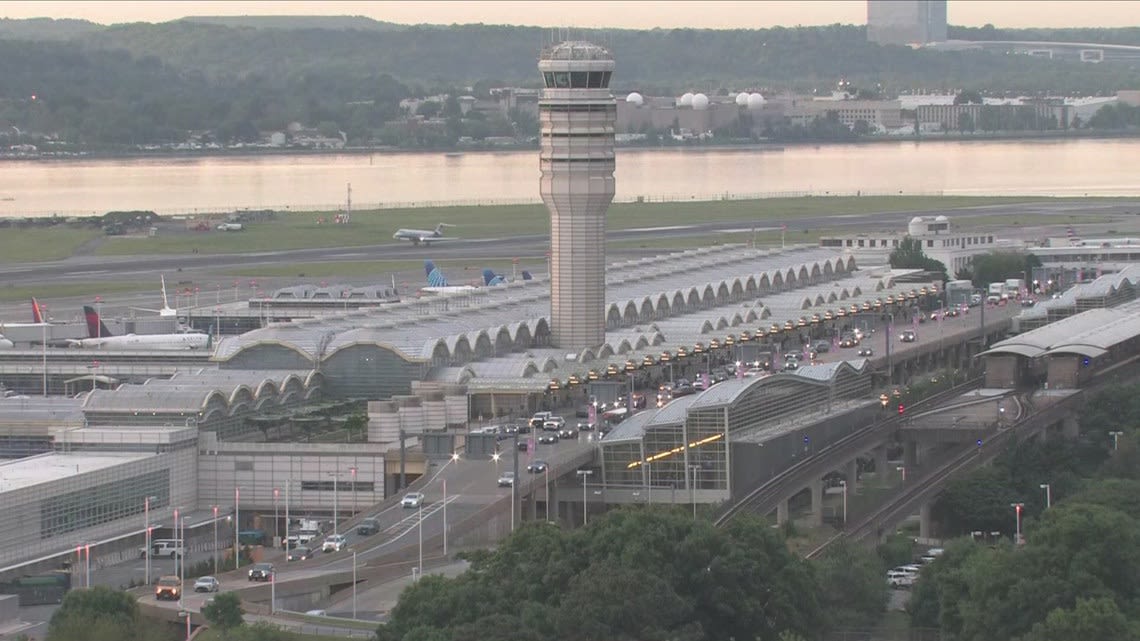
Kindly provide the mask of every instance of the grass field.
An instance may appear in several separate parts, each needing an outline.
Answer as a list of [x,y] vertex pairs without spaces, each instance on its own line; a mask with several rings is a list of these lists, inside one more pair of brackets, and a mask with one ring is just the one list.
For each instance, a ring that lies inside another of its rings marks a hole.
[[[211,232],[167,234],[152,238],[108,238],[96,251],[102,255],[173,254],[189,253],[196,248],[202,253],[233,253],[327,247],[348,247],[392,243],[391,234],[398,228],[433,228],[438,221],[457,225],[452,231],[457,237],[474,239],[549,233],[549,216],[544,206],[537,204],[512,206],[476,206],[355,211],[350,225],[318,224],[318,218],[329,218],[329,212],[282,214],[278,221],[252,224],[244,231],[231,233]],[[677,225],[723,221],[750,221],[759,227],[773,226],[807,217],[878,212],[919,211],[1039,201],[1048,199],[1025,197],[945,197],[899,196],[895,197],[809,197],[744,201],[700,201],[684,203],[614,204],[609,208],[608,229],[623,229]]]
[[[283,630],[275,630],[272,638],[276,641],[344,641],[345,637],[326,635],[301,634],[301,633]],[[194,637],[196,641],[225,641],[228,637],[219,630],[208,628],[203,631]],[[374,624],[372,628],[374,630],[378,626]]]
[[7,302],[29,300],[34,296],[42,300],[87,296],[91,296],[96,291],[101,295],[145,291],[155,291],[155,282],[151,281],[122,282],[110,280],[101,282],[96,286],[90,283],[64,284],[46,284],[26,287],[9,284],[0,288],[0,302]]
[[43,228],[20,229],[10,228],[0,229],[0,262],[7,263],[46,261],[63,259],[72,256],[78,247],[86,242],[102,235],[102,231],[91,229]]

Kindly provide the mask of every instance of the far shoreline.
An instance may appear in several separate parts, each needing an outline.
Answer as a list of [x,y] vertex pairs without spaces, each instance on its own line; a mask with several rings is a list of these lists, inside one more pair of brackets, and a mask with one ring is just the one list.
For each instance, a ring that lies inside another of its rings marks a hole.
[[[115,160],[179,160],[297,156],[438,155],[449,156],[533,153],[538,151],[538,146],[517,146],[426,149],[410,149],[385,146],[362,148],[358,147],[339,149],[263,148],[144,151],[120,151],[68,152],[82,155],[57,156],[53,155],[0,155],[0,162],[60,163]],[[616,149],[619,153],[672,151],[683,152],[730,152],[767,151],[778,152],[788,148],[876,145],[892,143],[993,142],[1050,142],[1084,140],[1134,140],[1140,137],[1140,131],[1082,132],[1074,135],[1071,130],[1030,135],[989,134],[933,134],[867,138],[847,141],[799,141],[708,144],[704,143],[660,145],[617,145]]]

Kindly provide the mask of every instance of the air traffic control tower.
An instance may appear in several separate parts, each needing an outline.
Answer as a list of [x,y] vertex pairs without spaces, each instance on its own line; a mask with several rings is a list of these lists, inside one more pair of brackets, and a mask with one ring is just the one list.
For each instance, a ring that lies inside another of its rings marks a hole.
[[571,352],[605,343],[605,241],[606,213],[615,193],[614,127],[616,118],[616,104],[608,89],[614,63],[609,50],[589,42],[572,41],[551,45],[543,50],[539,63],[545,87],[539,106],[541,131],[540,170],[540,193],[551,215],[551,337],[555,346]]

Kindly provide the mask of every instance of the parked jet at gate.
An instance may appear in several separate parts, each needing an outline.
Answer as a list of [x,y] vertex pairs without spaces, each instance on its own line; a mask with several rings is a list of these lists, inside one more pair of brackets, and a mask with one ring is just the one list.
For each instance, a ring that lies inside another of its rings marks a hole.
[[[493,273],[495,272],[488,268],[483,270],[484,284],[487,286],[496,286],[510,282],[504,275]],[[521,273],[522,280],[527,281],[534,279],[529,271],[523,270]]]
[[53,324],[45,321],[43,315],[41,307],[36,299],[31,298],[33,323],[10,323],[0,322],[0,328],[28,328],[49,327]]
[[406,229],[400,229],[393,235],[393,239],[410,241],[417,246],[421,244],[428,245],[434,242],[441,242],[445,241],[458,240],[458,238],[452,237],[444,237],[443,228],[455,226],[445,223],[439,223],[434,231],[430,230]]
[[430,294],[477,291],[477,287],[465,285],[455,286],[451,286],[438,267],[430,260],[425,260],[424,266],[427,278],[428,286],[420,289],[421,292]]
[[169,334],[130,334],[114,336],[102,321],[96,311],[91,306],[83,306],[88,327],[89,339],[71,339],[68,344],[74,347],[104,349],[180,350],[208,349],[212,348],[212,336],[204,333],[192,332]]
[[164,275],[160,275],[162,299],[162,308],[158,310],[143,308],[131,308],[141,311],[156,313],[162,318],[173,317],[177,317],[177,310],[169,307]]

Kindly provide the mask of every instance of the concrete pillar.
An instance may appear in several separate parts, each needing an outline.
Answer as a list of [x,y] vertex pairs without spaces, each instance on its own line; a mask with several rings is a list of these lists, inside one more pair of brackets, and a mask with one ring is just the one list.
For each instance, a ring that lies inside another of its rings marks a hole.
[[920,528],[919,537],[923,539],[928,539],[933,538],[931,512],[931,502],[925,502],[920,507]]
[[910,468],[916,467],[921,463],[920,456],[920,450],[916,441],[904,441],[904,463],[905,467]]
[[857,485],[858,479],[858,459],[853,459],[847,463],[845,471],[845,480],[847,484],[848,493],[853,494]]
[[527,511],[531,520],[537,519],[537,501],[536,497],[537,489],[533,489],[524,499]]
[[811,525],[822,525],[823,519],[823,483],[821,479],[816,479],[811,482],[809,487],[811,494]]
[[777,517],[777,525],[784,525],[789,520],[789,509],[788,500],[785,499],[778,502],[776,511]]
[[877,479],[886,479],[888,468],[887,446],[883,445],[873,449],[874,462],[876,475]]

